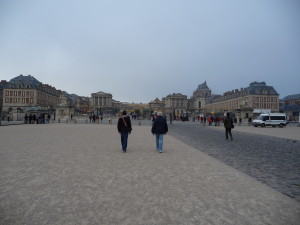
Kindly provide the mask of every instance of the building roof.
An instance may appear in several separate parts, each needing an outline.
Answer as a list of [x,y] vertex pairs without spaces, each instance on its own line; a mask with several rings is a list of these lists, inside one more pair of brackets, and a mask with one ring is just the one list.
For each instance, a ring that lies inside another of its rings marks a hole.
[[171,97],[185,97],[186,99],[187,96],[180,93],[172,93],[174,94],[170,94],[166,96],[166,98]]
[[299,94],[289,95],[283,98],[283,100],[291,100],[300,99],[300,92]]
[[205,90],[209,90],[208,85],[207,87],[206,81],[203,83],[198,85],[198,89],[197,87],[196,91]]
[[156,99],[150,102],[151,103],[163,103],[163,101],[162,101],[157,98]]
[[265,82],[258,82],[256,81],[249,84],[251,85],[243,90],[247,90],[249,94],[255,95],[256,94],[262,94],[269,95],[267,94],[275,95],[279,95],[273,87],[274,86],[267,86]]
[[6,85],[6,87],[10,87],[13,83],[14,87],[18,87],[18,86],[20,82],[24,85],[30,84],[29,85],[32,87],[36,87],[40,85],[42,85],[42,83],[32,76],[31,75],[25,76],[22,75],[22,74],[10,80]]
[[100,91],[96,93],[92,93],[92,95],[111,95],[112,97],[112,94],[103,92],[101,91]]

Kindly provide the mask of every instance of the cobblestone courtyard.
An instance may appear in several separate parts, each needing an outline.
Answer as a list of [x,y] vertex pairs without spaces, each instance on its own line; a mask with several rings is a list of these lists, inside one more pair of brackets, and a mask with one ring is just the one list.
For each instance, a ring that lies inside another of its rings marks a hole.
[[[151,134],[149,126],[133,126],[133,132],[129,138],[128,153],[122,153],[118,134],[115,125],[99,124],[67,124],[21,125],[0,127],[0,225],[17,224],[59,224],[63,225],[86,224],[227,224],[300,224],[300,208],[297,184],[299,184],[299,143],[284,139],[234,132],[234,142],[225,142],[223,130],[200,127],[190,123],[170,125],[170,134],[165,137],[165,153],[159,154],[155,151],[154,138]],[[287,173],[279,171],[288,169]],[[253,147],[254,143],[261,147]]]

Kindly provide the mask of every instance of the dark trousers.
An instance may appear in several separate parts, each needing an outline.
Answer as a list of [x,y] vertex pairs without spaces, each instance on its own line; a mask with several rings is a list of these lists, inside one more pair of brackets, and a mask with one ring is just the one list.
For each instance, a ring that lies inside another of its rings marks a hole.
[[228,139],[228,132],[231,138],[232,138],[231,128],[225,128],[225,131],[226,139]]
[[128,139],[128,133],[121,133],[121,140],[122,150],[125,151],[126,151],[127,147]]

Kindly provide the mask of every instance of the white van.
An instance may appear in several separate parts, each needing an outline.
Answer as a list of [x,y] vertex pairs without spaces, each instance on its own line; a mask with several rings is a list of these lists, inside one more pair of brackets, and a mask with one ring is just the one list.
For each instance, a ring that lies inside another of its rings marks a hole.
[[262,114],[254,120],[253,120],[252,124],[256,127],[259,126],[263,127],[267,126],[271,126],[273,127],[278,126],[282,128],[283,127],[287,125],[287,117],[285,114],[281,113],[270,113],[266,114]]

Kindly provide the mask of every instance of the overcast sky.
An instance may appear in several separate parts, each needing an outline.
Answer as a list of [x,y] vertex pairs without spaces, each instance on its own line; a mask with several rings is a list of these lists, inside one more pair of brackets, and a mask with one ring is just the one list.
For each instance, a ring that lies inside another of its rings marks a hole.
[[26,75],[30,74],[43,83],[50,84],[58,89],[84,96],[100,91],[110,92],[115,100],[147,103],[157,97],[161,98],[171,93],[181,93],[190,97],[199,84],[205,81],[214,94],[221,94],[230,90],[248,86],[251,81],[264,81],[275,88],[282,98],[287,95],[300,93],[300,0],[121,0],[0,0],[0,79],[9,80],[21,74]]

